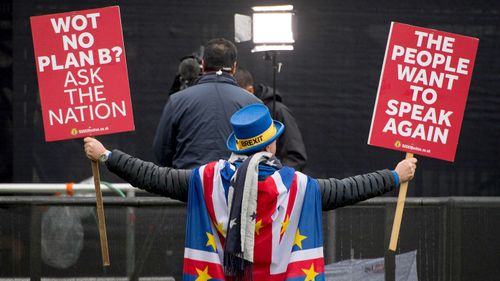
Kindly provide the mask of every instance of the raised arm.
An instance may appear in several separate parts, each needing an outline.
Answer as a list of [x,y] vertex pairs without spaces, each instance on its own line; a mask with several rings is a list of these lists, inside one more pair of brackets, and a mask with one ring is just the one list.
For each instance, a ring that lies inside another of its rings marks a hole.
[[[119,150],[114,149],[110,154],[106,162],[105,162],[108,169],[124,180],[130,183],[131,185],[150,192],[185,202],[187,201],[188,187],[191,170],[183,170],[157,166],[153,163],[144,161],[129,155]],[[93,138],[88,137],[84,139],[85,152],[88,158],[92,160],[97,161],[101,155],[107,151],[105,147],[98,141]]]
[[378,196],[391,191],[401,183],[411,180],[414,176],[417,160],[412,158],[399,162],[394,171],[386,170],[382,170],[371,173],[351,177],[343,179],[337,179],[333,178],[325,179],[318,179],[322,201],[322,208],[324,211],[331,210],[362,201]]

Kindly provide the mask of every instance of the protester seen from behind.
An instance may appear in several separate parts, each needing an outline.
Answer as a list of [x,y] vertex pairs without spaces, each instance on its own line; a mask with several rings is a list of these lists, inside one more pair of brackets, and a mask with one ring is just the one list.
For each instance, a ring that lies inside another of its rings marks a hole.
[[400,183],[411,180],[414,176],[417,160],[413,158],[399,162],[394,170],[387,169],[343,179],[315,179],[282,164],[275,156],[277,139],[285,130],[282,123],[272,119],[267,107],[261,104],[251,104],[232,114],[230,121],[233,131],[227,139],[227,147],[232,153],[229,159],[215,161],[190,170],[183,170],[167,167],[160,167],[152,163],[143,161],[116,149],[109,151],[96,139],[88,137],[84,139],[84,148],[88,158],[95,161],[99,159],[104,162],[108,169],[136,187],[188,203],[184,260],[184,280],[208,280],[212,278],[223,280],[282,280],[289,278],[304,278],[308,280],[324,280],[323,238],[322,233],[322,212],[349,205],[386,193],[398,187]]

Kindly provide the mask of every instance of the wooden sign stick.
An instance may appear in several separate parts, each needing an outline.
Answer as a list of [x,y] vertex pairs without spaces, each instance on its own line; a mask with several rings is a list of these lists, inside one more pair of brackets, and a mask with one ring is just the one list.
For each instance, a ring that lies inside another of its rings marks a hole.
[[103,261],[103,266],[110,266],[108,247],[105,220],[103,204],[102,195],[100,187],[99,162],[95,161],[91,161],[92,163],[92,170],[94,181],[96,196],[96,201],[98,218],[99,232],[101,248],[102,257]]
[[[406,197],[408,185],[408,180],[407,182],[401,183],[398,197],[394,220],[390,239],[389,250],[395,252],[396,250],[400,229]],[[406,153],[406,158],[404,159],[409,159],[413,157],[413,153]]]

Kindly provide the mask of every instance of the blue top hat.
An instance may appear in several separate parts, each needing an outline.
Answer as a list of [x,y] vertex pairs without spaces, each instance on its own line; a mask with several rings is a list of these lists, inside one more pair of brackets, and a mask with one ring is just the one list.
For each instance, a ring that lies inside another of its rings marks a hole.
[[270,144],[282,134],[284,130],[284,126],[282,123],[272,119],[268,108],[262,104],[252,104],[242,108],[233,114],[230,120],[233,131],[230,135],[227,141],[227,147],[233,152],[239,154],[248,154],[258,152]]

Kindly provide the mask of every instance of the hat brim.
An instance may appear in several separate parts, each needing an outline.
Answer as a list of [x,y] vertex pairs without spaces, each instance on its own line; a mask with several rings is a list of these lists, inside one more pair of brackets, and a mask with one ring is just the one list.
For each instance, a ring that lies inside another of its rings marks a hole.
[[234,133],[233,131],[228,138],[227,142],[227,146],[229,150],[237,154],[245,154],[258,152],[270,144],[275,140],[282,134],[284,130],[284,126],[281,122],[274,120],[273,121],[276,128],[276,133],[273,137],[266,141],[257,145],[253,146],[249,148],[239,150],[236,145],[236,139]]

